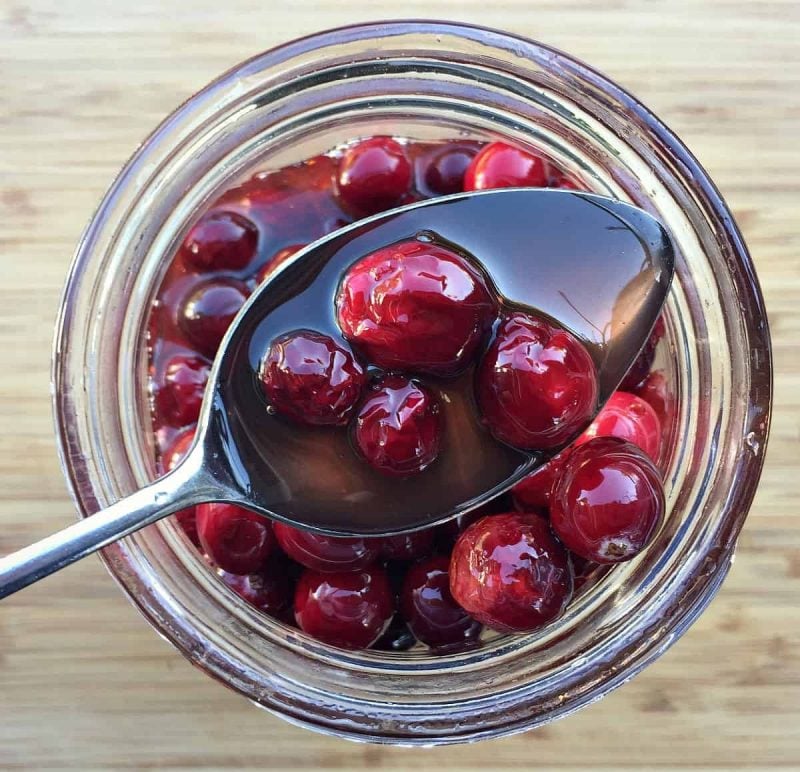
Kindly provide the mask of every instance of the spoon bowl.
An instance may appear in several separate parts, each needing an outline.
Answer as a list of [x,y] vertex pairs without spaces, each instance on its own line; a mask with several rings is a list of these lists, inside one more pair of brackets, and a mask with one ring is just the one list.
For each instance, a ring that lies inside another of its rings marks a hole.
[[273,338],[304,326],[338,337],[333,300],[342,275],[355,261],[389,244],[415,238],[449,245],[471,256],[486,270],[503,308],[533,312],[572,332],[588,349],[597,369],[600,409],[624,376],[646,340],[663,306],[673,274],[673,248],[664,227],[644,211],[613,199],[565,190],[508,189],[458,194],[420,202],[358,221],[305,247],[256,290],[238,314],[222,342],[211,374],[193,445],[185,459],[168,475],[108,508],[40,542],[0,560],[0,598],[7,595],[105,545],[182,508],[206,501],[228,501],[293,525],[335,535],[399,533],[429,526],[467,512],[503,492],[547,458],[541,453],[518,450],[491,439],[472,406],[472,372],[432,382],[443,406],[445,431],[440,457],[419,477],[395,480],[378,475],[351,451],[346,430],[301,427],[269,412],[258,378],[261,359]]

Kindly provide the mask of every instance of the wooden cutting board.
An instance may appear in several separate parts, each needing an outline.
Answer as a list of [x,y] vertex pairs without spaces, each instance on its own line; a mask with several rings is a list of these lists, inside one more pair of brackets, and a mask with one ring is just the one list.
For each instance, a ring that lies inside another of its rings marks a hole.
[[763,481],[729,579],[707,612],[669,653],[630,684],[570,719],[522,736],[465,747],[415,751],[357,745],[313,735],[256,710],[191,667],[140,619],[94,557],[11,599],[0,606],[0,769],[103,768],[434,769],[758,769],[800,766],[800,347],[800,4],[795,0],[674,0],[538,0],[408,0],[398,3],[345,0],[0,0],[0,405],[0,552],[10,551],[71,521],[73,514],[55,454],[49,402],[49,349],[59,295],[79,233],[116,171],[154,125],[170,110],[218,73],[265,48],[311,31],[372,18],[454,18],[512,30],[573,52],[633,91],[679,133],[711,173],[735,212],[753,254],[769,305],[777,366],[775,419]]

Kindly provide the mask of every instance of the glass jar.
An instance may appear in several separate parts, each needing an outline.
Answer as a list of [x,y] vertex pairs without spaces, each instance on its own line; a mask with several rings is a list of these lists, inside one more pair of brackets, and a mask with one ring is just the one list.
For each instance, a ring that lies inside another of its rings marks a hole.
[[631,678],[677,639],[711,600],[726,574],[761,471],[770,415],[771,356],[765,311],[753,267],[733,219],[710,179],[678,139],[647,109],[608,79],[564,54],[513,35],[448,23],[393,22],[344,28],[295,41],[257,57],[232,70],[184,104],[158,127],[120,173],[84,234],[68,280],[54,347],[54,400],[63,465],[78,508],[85,516],[144,485],[156,475],[148,406],[145,320],[168,257],[197,213],[237,177],[255,166],[279,168],[358,136],[389,133],[422,140],[462,136],[538,145],[597,190],[646,208],[666,225],[677,246],[677,270],[666,311],[668,355],[662,362],[676,400],[665,467],[670,517],[655,543],[638,559],[615,568],[606,578],[580,595],[558,621],[533,634],[500,637],[471,652],[432,657],[424,653],[347,652],[326,646],[253,610],[223,585],[170,522],[161,522],[103,550],[103,560],[151,624],[199,668],[263,707],[301,725],[342,737],[376,742],[427,745],[496,737],[536,726],[576,710]]

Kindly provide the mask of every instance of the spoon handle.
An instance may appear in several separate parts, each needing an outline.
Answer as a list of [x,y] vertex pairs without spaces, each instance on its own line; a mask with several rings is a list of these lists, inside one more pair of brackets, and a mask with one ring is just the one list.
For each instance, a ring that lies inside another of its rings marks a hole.
[[170,473],[110,506],[63,529],[33,544],[0,559],[0,600],[25,587],[67,566],[93,552],[137,530],[181,509],[219,497],[222,491],[205,472],[201,464],[191,463],[198,454],[191,454]]

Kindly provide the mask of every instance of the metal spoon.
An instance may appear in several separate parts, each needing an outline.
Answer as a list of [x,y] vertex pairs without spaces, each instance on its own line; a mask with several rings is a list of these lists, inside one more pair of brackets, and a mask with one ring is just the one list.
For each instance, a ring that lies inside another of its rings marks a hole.
[[0,599],[106,545],[183,508],[209,501],[232,502],[299,527],[340,535],[397,533],[432,525],[472,509],[505,490],[543,461],[541,454],[521,452],[493,441],[466,408],[463,384],[439,383],[447,405],[445,445],[457,446],[460,454],[438,460],[416,480],[384,480],[346,450],[347,433],[298,428],[268,414],[255,377],[259,359],[272,337],[297,327],[334,325],[332,297],[341,274],[357,259],[385,245],[409,238],[433,239],[461,246],[484,263],[500,295],[513,306],[534,308],[578,335],[593,356],[598,371],[601,407],[622,379],[647,338],[666,298],[673,272],[673,248],[664,228],[646,212],[612,199],[566,191],[526,189],[506,189],[441,197],[383,213],[343,228],[306,247],[249,298],[223,340],[210,376],[194,444],[183,461],[170,473],[120,501],[0,561]]

